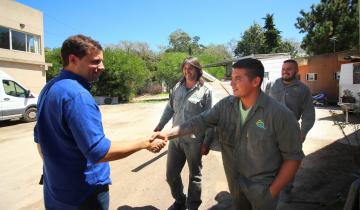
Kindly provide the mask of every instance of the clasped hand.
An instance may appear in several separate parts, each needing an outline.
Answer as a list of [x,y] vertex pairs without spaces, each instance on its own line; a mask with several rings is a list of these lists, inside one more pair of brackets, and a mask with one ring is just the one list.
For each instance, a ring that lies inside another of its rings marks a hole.
[[154,132],[150,139],[149,138],[150,143],[147,149],[152,152],[154,153],[158,153],[162,148],[166,146],[167,142],[167,137],[164,133],[158,132]]

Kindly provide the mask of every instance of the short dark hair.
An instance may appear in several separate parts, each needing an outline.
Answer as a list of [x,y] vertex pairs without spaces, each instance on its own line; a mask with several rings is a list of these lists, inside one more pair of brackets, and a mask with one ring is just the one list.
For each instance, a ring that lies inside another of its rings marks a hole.
[[202,76],[203,73],[201,65],[198,59],[199,58],[193,57],[189,56],[191,57],[189,57],[185,59],[184,60],[181,66],[181,69],[182,71],[186,63],[187,64],[188,64],[195,68],[197,73],[197,81],[199,81]]
[[93,50],[100,51],[104,50],[103,49],[99,42],[94,40],[90,37],[79,34],[77,35],[71,36],[64,41],[61,50],[61,55],[63,67],[67,66],[69,63],[69,55],[72,54],[76,56],[81,59],[82,58],[87,55]]
[[237,62],[232,65],[233,69],[245,69],[246,71],[246,75],[251,79],[258,77],[262,80],[260,82],[260,86],[261,86],[264,76],[264,68],[263,64],[259,60],[252,58],[246,58],[244,59],[238,60]]
[[294,64],[297,69],[298,69],[298,64],[296,60],[292,59],[287,59],[289,60],[286,60],[282,63],[290,63]]

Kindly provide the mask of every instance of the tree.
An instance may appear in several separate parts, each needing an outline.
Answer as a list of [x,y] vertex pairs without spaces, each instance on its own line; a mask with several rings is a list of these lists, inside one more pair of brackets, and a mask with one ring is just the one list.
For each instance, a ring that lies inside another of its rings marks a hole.
[[55,48],[53,49],[45,48],[45,61],[52,64],[52,66],[48,68],[48,70],[46,73],[46,80],[48,81],[57,76],[62,68],[61,52],[61,48]]
[[273,18],[273,14],[266,14],[266,17],[262,19],[266,20],[265,21],[265,26],[263,27],[265,30],[264,34],[265,38],[265,52],[268,53],[273,53],[279,51],[281,51],[281,49],[279,49],[282,43],[281,44],[281,40],[280,31],[276,29]]
[[285,49],[284,53],[285,52],[290,52],[291,57],[294,58],[301,57],[306,55],[306,52],[301,47],[301,43],[298,41],[294,39],[284,39],[282,42],[283,45],[286,45],[281,47]]
[[156,78],[160,81],[164,81],[166,85],[168,90],[171,88],[181,79],[182,75],[181,64],[183,61],[187,56],[187,53],[169,52],[162,54],[162,55],[159,62],[157,64],[157,70],[155,74]]
[[299,29],[300,33],[304,33],[306,34],[302,42],[302,48],[305,49],[308,54],[318,54],[350,49],[358,46],[359,27],[358,22],[358,0],[321,0],[319,4],[313,4],[310,8],[310,12],[300,11],[301,16],[297,18],[297,22],[294,26]]
[[167,52],[188,52],[190,44],[191,44],[191,38],[188,33],[187,33],[180,29],[175,30],[177,31],[172,32],[169,36],[169,45],[170,47]]
[[123,101],[128,101],[136,94],[139,89],[143,87],[150,78],[150,75],[144,61],[139,57],[132,54],[127,53],[120,49],[116,49],[106,48],[104,51],[104,64],[106,69],[100,77],[98,82],[94,83],[92,91],[95,95],[100,95],[116,97]]
[[201,51],[204,47],[203,45],[199,44],[200,37],[198,36],[190,37],[190,35],[182,30],[180,29],[175,30],[177,31],[172,32],[169,36],[169,45],[168,50],[167,48],[165,52],[183,52],[192,55],[200,53]]
[[[197,55],[196,55],[199,59],[199,60],[202,65],[220,62],[222,61],[231,59],[231,54],[228,50],[226,46],[222,45],[210,45],[205,48],[201,54]],[[212,75],[218,79],[223,79],[227,70],[223,67],[214,67],[210,68],[204,69],[205,70]]]
[[250,28],[245,31],[237,45],[237,46],[234,52],[236,56],[246,56],[252,54],[258,54],[265,53],[266,46],[265,45],[265,36],[263,30],[259,24],[255,23],[253,23],[253,24]]

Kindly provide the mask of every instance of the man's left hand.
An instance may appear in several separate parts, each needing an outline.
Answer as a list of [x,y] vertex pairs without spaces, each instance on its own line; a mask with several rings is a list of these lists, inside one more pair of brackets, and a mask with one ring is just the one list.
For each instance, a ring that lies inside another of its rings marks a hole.
[[208,154],[210,149],[208,145],[204,144],[202,144],[201,147],[201,154],[203,155],[207,155]]

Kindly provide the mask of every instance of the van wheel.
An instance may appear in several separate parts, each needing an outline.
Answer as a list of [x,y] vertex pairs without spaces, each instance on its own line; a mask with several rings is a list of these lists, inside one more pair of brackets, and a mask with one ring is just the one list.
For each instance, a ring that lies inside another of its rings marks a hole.
[[34,107],[30,107],[32,108],[29,108],[25,111],[24,116],[23,118],[25,122],[32,122],[36,120],[36,115],[37,109]]

